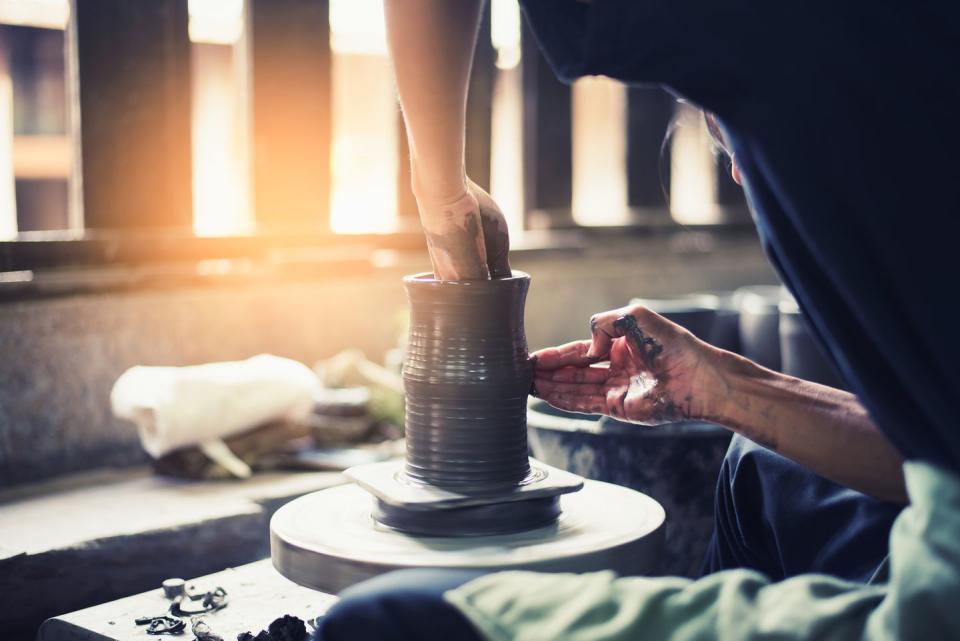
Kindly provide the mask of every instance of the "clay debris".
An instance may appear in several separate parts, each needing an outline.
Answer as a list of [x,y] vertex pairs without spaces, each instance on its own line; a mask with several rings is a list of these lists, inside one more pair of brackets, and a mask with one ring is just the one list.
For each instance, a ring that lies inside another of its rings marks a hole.
[[245,632],[238,635],[237,641],[304,641],[307,636],[306,626],[303,620],[291,615],[284,615],[271,623],[266,630],[262,630],[256,635],[250,632]]

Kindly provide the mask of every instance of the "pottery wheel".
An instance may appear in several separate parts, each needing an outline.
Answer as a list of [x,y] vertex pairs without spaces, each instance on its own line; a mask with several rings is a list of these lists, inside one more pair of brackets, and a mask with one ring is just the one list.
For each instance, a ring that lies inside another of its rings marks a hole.
[[556,522],[540,528],[510,534],[464,537],[414,536],[377,524],[370,515],[375,507],[375,497],[353,483],[306,495],[283,506],[270,520],[272,561],[279,572],[296,583],[334,594],[358,582],[392,570],[417,567],[496,570],[521,569],[554,572],[581,572],[611,569],[624,576],[648,573],[656,564],[663,541],[664,510],[656,500],[626,487],[588,480],[581,491],[560,497],[562,513]]

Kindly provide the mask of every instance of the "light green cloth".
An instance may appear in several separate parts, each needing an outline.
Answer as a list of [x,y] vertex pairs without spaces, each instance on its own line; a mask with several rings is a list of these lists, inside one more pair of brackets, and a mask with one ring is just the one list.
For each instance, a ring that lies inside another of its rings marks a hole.
[[444,595],[491,641],[592,641],[609,640],[654,641],[865,640],[960,640],[960,477],[924,463],[907,463],[904,468],[911,505],[900,514],[891,533],[889,583],[881,585],[856,584],[821,575],[803,575],[774,584],[756,572],[741,569],[721,572],[696,581],[676,578],[617,578],[611,571],[579,575],[503,572],[478,578]]

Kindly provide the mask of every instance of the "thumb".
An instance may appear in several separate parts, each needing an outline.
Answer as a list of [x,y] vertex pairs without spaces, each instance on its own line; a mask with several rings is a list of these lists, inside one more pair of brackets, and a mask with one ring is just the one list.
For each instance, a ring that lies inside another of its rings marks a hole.
[[496,202],[481,188],[468,179],[468,189],[476,198],[478,203],[488,265],[490,272],[491,278],[508,278],[513,274],[509,262],[510,239],[508,227],[504,216]]
[[643,306],[629,306],[594,315],[590,320],[591,334],[591,346],[587,356],[602,358],[607,356],[615,339],[625,337],[632,356],[645,363],[657,355],[662,348],[661,344],[644,331],[652,326],[659,328],[663,319]]
[[591,340],[586,356],[592,358],[604,358],[609,355],[614,339],[618,337],[617,331],[612,322],[612,318],[621,316],[620,309],[593,315],[590,320]]

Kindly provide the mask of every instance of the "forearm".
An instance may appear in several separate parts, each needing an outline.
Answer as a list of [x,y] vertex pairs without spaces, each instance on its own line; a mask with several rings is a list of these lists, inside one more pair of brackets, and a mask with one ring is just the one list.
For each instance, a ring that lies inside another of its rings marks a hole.
[[716,400],[710,404],[708,420],[722,424],[750,439],[771,449],[840,484],[885,500],[906,501],[906,495],[902,472],[902,458],[876,426],[856,397],[847,392],[774,372],[736,355],[725,353],[720,358],[721,385]]
[[464,169],[464,152],[466,97],[482,0],[384,0],[388,39],[411,152],[412,180],[435,277],[444,280],[486,279],[490,277],[484,234],[484,220],[476,197],[470,190]]
[[393,60],[397,86],[408,133],[414,172],[414,186],[418,196],[437,201],[461,196],[465,186],[464,158],[465,116],[467,90],[482,0],[384,0],[389,49]]

